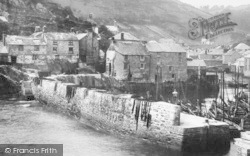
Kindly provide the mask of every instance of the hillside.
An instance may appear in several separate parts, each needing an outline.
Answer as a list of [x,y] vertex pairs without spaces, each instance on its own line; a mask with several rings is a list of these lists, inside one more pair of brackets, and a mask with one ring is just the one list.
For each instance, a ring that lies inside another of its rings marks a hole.
[[[8,34],[23,35],[29,35],[34,32],[35,26],[39,26],[42,27],[46,25],[48,31],[58,31],[62,32],[65,31],[69,31],[71,27],[75,27],[80,30],[84,30],[88,27],[88,23],[86,23],[76,18],[69,7],[62,7],[55,3],[50,2],[46,0],[0,0],[0,9],[1,7],[0,15],[8,18],[8,22],[1,25],[1,29],[5,28],[4,33]],[[5,26],[7,23],[7,28],[2,26]]]
[[104,0],[73,0],[50,0],[64,6],[70,6],[72,9],[75,16],[82,17],[87,17],[89,13],[93,13],[95,18],[99,23],[112,24],[113,19],[117,21],[122,29],[130,32],[142,39],[148,40],[149,39],[157,39],[164,37],[177,37],[177,39],[181,39],[186,41],[191,42],[187,37],[188,27],[188,22],[190,18],[201,16],[205,18],[211,16],[198,9],[187,4],[185,4],[177,0],[141,0],[137,1],[131,0],[109,0],[108,2]]
[[[69,31],[71,27],[75,27],[78,30],[83,31],[89,27],[88,23],[84,22],[91,12],[94,16],[94,20],[99,24],[113,24],[114,19],[117,22],[121,30],[129,32],[141,39],[146,40],[157,40],[164,37],[167,38],[174,38],[176,41],[183,42],[190,44],[196,44],[200,43],[200,40],[193,41],[188,38],[187,35],[189,29],[188,24],[189,19],[196,17],[200,17],[207,18],[212,16],[211,14],[176,0],[140,0],[136,1],[132,0],[58,0],[0,0],[0,6],[4,12],[0,12],[3,16],[6,12],[10,15],[9,17],[8,34],[27,35],[31,34],[34,30],[34,26],[47,26],[48,31]],[[237,33],[224,37],[218,38],[218,43],[228,42],[232,42],[236,39],[239,40],[245,35]],[[241,26],[241,22],[233,19],[235,21]],[[245,25],[247,31],[248,27],[249,26]],[[241,33],[241,29],[239,29],[240,33]]]

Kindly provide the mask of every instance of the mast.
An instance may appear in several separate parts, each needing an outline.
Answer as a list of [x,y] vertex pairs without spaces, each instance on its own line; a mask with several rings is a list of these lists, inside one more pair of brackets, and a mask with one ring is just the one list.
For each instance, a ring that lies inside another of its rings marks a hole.
[[200,98],[200,93],[199,95],[200,89],[200,75],[201,77],[200,68],[200,64],[198,67],[198,73],[197,86],[197,103],[199,107],[200,111],[199,114],[201,117],[202,113],[202,108]]
[[224,71],[222,71],[222,91],[223,95],[222,93],[223,105],[223,120],[224,122],[225,114],[225,109],[224,106],[225,108],[224,98],[224,94],[225,82],[225,78]]

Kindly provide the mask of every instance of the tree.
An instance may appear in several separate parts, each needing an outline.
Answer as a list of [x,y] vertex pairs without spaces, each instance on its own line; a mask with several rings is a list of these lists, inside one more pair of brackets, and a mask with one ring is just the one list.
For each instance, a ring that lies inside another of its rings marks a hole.
[[111,41],[108,39],[111,38],[114,34],[110,31],[109,31],[107,27],[105,25],[101,25],[99,28],[99,34],[101,35],[101,39],[99,43],[99,46],[102,51],[106,54],[106,52],[110,45]]

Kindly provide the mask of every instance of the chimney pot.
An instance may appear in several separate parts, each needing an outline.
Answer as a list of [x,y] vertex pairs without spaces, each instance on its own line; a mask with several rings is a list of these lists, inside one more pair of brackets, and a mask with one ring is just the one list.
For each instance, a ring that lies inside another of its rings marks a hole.
[[124,40],[124,33],[121,33],[121,40]]

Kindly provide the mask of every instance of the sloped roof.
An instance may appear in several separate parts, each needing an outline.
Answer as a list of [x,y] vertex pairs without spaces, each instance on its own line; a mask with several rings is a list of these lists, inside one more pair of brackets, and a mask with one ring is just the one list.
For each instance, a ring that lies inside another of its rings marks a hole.
[[138,42],[116,42],[115,44],[114,42],[114,47],[115,51],[116,51],[121,54],[124,55],[149,55],[149,52],[148,54],[146,48],[142,43]]
[[207,54],[209,55],[223,55],[224,53],[224,49],[212,49],[210,53]]
[[0,20],[4,22],[8,22],[8,21],[4,16],[0,16]]
[[84,38],[86,35],[87,37],[87,33],[79,33],[81,34],[76,34],[77,39],[80,40]]
[[250,49],[250,47],[247,45],[243,43],[238,44],[235,48],[235,49],[241,50]]
[[65,41],[72,40],[78,40],[78,37],[77,39],[76,34],[72,33],[66,33],[52,32],[47,32],[49,33],[44,33],[44,34],[48,39],[53,40],[67,40]]
[[7,35],[6,38],[6,43],[12,45],[46,45],[46,42],[43,40],[39,38],[35,38],[24,36],[23,36]]
[[106,24],[107,29],[112,32],[118,32],[119,30],[117,26],[107,25]]
[[147,49],[149,50],[147,51],[154,52],[186,52],[186,50],[179,45],[175,43],[171,42],[164,42],[163,39],[160,43],[155,41],[149,41],[146,45]]
[[231,49],[231,51],[230,49],[227,53],[223,54],[226,56],[230,56],[234,54],[235,53],[239,53],[235,51]]
[[204,60],[201,60],[195,59],[191,61],[187,61],[187,66],[191,66],[190,67],[192,66],[197,67],[201,66],[199,67],[206,67],[206,64]]
[[118,34],[112,37],[116,40],[121,40],[121,34],[123,33],[124,35],[124,40],[134,40],[138,41],[140,40],[131,34],[126,32],[121,32],[122,33],[118,33]]

